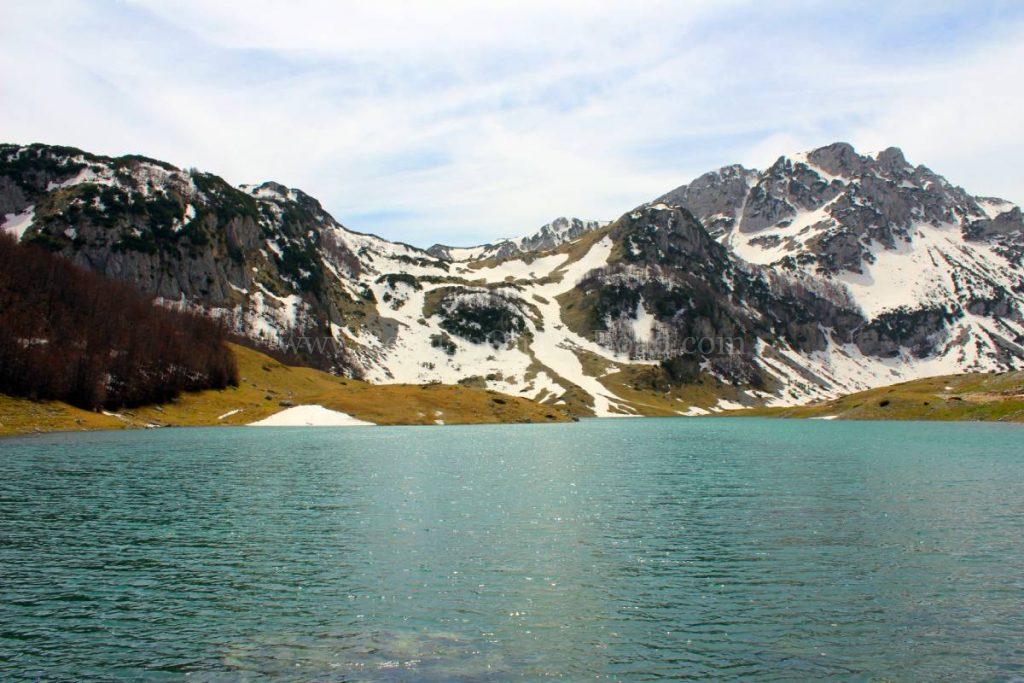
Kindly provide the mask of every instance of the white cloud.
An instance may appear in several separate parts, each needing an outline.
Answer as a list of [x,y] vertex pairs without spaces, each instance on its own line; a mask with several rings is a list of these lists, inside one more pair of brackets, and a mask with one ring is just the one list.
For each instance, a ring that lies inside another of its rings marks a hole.
[[1020,67],[1024,62],[1024,31],[1017,31],[961,63],[919,72],[886,107],[852,135],[866,147],[881,148],[897,141],[912,162],[925,164],[975,193],[1009,197],[1018,202],[1024,201],[1024,179],[1019,161],[1024,155],[1024,76]]
[[1023,199],[1024,172],[1014,167],[1022,145],[1019,16],[961,37],[943,49],[945,35],[917,44],[907,36],[887,49],[888,30],[926,25],[926,11],[861,18],[858,3],[834,3],[826,13],[807,3],[642,3],[462,2],[402,3],[137,1],[116,5],[84,2],[5,7],[0,27],[0,90],[7,105],[0,114],[4,139],[71,144],[103,153],[137,152],[218,172],[235,183],[273,179],[305,189],[348,225],[420,244],[436,241],[472,242],[529,230],[561,213],[608,219],[713,167],[737,161],[763,166],[782,153],[846,138],[862,149],[902,145],[911,160],[931,166],[972,191]]

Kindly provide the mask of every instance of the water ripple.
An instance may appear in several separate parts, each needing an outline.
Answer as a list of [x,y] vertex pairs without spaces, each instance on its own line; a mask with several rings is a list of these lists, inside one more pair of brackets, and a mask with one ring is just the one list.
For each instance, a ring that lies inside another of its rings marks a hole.
[[1024,674],[1024,545],[1024,431],[998,425],[861,424],[699,419],[594,421],[568,425],[306,430],[194,430],[49,436],[0,442],[0,661],[4,679],[145,679],[244,680],[267,676],[287,680],[493,680],[546,678],[671,679],[692,677],[803,680],[812,678],[1005,679]]

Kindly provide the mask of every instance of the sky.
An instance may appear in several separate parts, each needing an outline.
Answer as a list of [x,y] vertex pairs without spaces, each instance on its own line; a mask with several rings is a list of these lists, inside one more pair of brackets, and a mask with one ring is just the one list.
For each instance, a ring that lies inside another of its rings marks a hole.
[[609,220],[709,170],[735,162],[763,169],[779,156],[843,140],[864,153],[898,145],[912,163],[924,164],[974,193],[1024,200],[1024,2],[730,2],[573,2],[520,0],[513,2],[375,2],[242,0],[3,0],[0,14],[0,142],[65,144],[108,155],[136,153],[215,173],[236,184],[274,180],[310,193],[346,227],[422,246],[438,243],[468,245],[531,232],[559,215]]

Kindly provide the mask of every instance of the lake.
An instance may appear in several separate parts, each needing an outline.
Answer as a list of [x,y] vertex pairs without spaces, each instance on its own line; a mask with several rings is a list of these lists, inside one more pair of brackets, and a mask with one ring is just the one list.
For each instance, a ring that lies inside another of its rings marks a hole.
[[58,435],[0,441],[0,674],[3,678],[248,680],[265,676],[297,680],[428,680],[736,678],[1013,679],[1024,674],[1024,428],[997,424],[873,423],[702,418],[597,420],[557,425],[365,428],[222,428]]

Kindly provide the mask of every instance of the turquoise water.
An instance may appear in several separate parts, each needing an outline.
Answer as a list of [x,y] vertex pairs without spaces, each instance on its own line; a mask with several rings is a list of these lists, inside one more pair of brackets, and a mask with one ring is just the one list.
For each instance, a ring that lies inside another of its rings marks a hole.
[[294,680],[465,680],[713,677],[766,678],[1011,679],[1024,673],[1024,428],[1003,425],[689,419],[585,421],[579,424],[425,428],[201,429],[49,436],[0,442],[0,678],[250,680],[265,675]]

